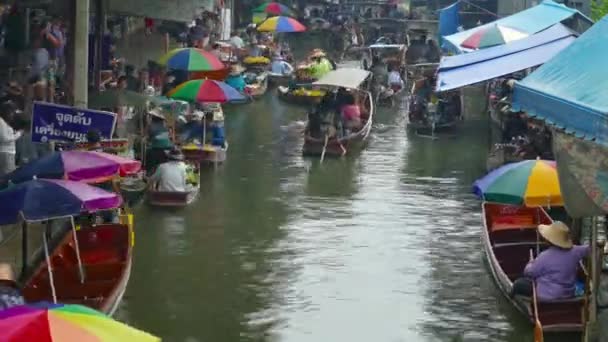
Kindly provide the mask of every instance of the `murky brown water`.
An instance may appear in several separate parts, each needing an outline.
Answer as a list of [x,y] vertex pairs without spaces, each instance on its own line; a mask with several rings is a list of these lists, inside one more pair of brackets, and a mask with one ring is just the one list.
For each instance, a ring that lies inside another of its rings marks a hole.
[[[484,173],[488,139],[488,122],[468,122],[451,135],[434,141],[406,133],[403,110],[379,109],[368,149],[346,159],[320,161],[301,157],[304,109],[283,104],[271,93],[251,105],[226,109],[226,125],[230,144],[229,159],[223,167],[205,172],[200,200],[190,207],[179,211],[156,210],[144,206],[137,211],[137,239],[134,272],[119,317],[168,340],[193,342],[272,341],[306,342],[311,341],[531,341],[531,327],[504,301],[485,265],[479,236],[481,225],[479,202],[469,193],[471,183]],[[564,341],[573,341],[572,337],[560,337]]]

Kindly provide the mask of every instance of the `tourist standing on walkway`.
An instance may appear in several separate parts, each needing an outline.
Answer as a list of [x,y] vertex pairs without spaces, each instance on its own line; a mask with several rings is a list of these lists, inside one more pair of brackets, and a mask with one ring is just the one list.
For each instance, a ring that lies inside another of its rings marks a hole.
[[16,108],[12,103],[8,102],[0,105],[0,176],[3,176],[13,171],[16,167],[15,157],[16,155],[16,141],[22,135],[21,131],[15,131],[12,126]]
[[[39,100],[43,101],[46,100],[46,90],[48,78],[49,67],[50,59],[48,50],[42,46],[42,38],[39,36],[35,36],[32,45],[33,48],[30,69],[28,76],[28,88],[33,89],[33,94],[34,100]],[[27,92],[31,94],[31,90]]]

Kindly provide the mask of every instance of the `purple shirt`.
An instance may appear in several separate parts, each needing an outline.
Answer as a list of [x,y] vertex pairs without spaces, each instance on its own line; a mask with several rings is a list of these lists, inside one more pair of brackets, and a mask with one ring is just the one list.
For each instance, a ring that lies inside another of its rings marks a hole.
[[565,299],[574,297],[576,279],[580,260],[589,254],[590,246],[574,246],[570,249],[563,249],[553,246],[540,253],[536,259],[525,267],[524,271],[524,275],[535,280],[537,288],[537,294],[539,299],[547,301],[559,299]]

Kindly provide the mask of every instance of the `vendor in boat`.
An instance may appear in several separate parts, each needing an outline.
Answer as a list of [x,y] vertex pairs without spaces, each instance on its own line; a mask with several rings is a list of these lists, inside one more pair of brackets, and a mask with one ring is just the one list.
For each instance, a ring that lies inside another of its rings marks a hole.
[[559,221],[555,221],[550,225],[538,225],[538,231],[543,238],[550,246],[525,266],[523,277],[514,281],[511,295],[532,296],[533,285],[536,286],[538,298],[543,301],[566,299],[574,297],[577,279],[577,273],[579,266],[579,262],[589,254],[591,247],[574,245],[567,225]]
[[152,140],[156,136],[169,131],[167,130],[165,117],[159,108],[154,108],[148,111],[149,117],[148,115],[149,120],[147,132],[148,138]]
[[388,75],[388,84],[391,89],[395,92],[399,92],[404,86],[404,81],[401,77],[398,67],[393,66],[390,71]]
[[317,79],[319,79],[332,70],[331,64],[329,62],[326,58],[320,57],[314,57],[313,56],[311,65],[308,68],[310,74],[312,78]]
[[17,284],[14,272],[11,264],[2,262],[4,263],[0,263],[0,311],[16,306],[22,305],[26,304],[20,290]]
[[146,155],[146,170],[148,174],[153,173],[157,166],[166,161],[166,151],[172,149],[174,145],[169,137],[168,131],[154,137],[148,147]]
[[234,65],[230,73],[227,78],[226,77],[225,83],[234,88],[240,92],[243,93],[247,84],[246,83],[244,76],[243,77],[244,68],[239,65]]
[[283,57],[280,55],[275,54],[273,58],[273,61],[271,65],[271,70],[272,74],[286,76],[293,75],[291,74],[295,71],[292,65],[285,61]]
[[225,138],[224,121],[224,117],[222,111],[218,111],[213,113],[213,121],[210,126],[211,126],[211,132],[212,136],[211,141],[211,145],[223,148],[225,147]]
[[347,94],[345,97],[345,102],[341,109],[341,117],[346,134],[355,131],[359,130],[361,126],[361,114],[360,107],[357,105],[355,97],[351,94]]
[[152,189],[159,191],[176,192],[187,192],[187,167],[184,161],[184,156],[180,150],[175,148],[166,153],[167,161],[159,165],[154,174],[150,178]]
[[188,142],[195,141],[202,142],[204,133],[203,129],[203,122],[205,114],[201,111],[195,110],[190,114],[180,117],[181,124],[179,130],[180,134],[179,135],[181,142]]

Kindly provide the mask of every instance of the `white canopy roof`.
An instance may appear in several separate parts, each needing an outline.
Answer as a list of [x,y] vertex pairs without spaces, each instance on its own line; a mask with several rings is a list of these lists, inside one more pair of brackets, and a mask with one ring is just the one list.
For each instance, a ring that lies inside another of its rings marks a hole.
[[317,81],[313,83],[314,85],[329,86],[342,87],[346,88],[355,89],[359,87],[369,76],[370,72],[362,69],[352,68],[341,68],[331,71]]

